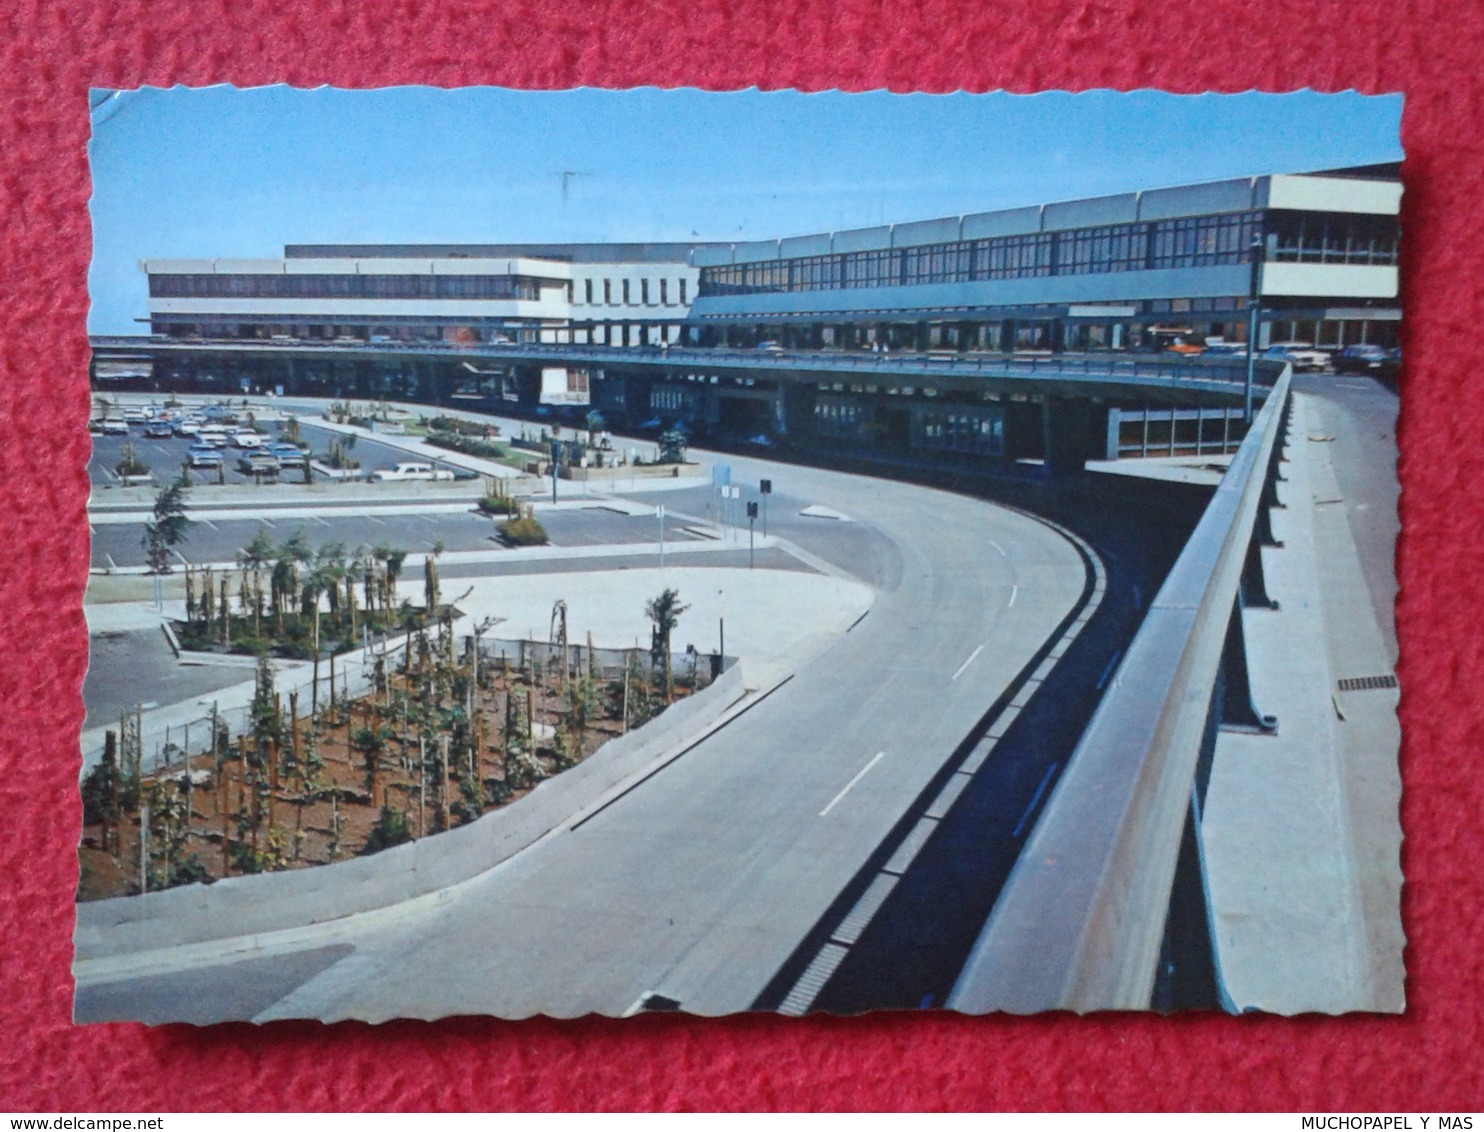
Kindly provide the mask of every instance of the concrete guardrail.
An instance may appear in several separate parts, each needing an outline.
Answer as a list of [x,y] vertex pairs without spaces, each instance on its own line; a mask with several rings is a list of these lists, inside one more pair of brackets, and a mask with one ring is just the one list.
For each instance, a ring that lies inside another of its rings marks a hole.
[[1151,1003],[1176,865],[1199,758],[1213,709],[1213,694],[1249,546],[1273,461],[1291,376],[1285,368],[1154,602],[1072,757],[945,1005],[965,1013],[1147,1009]]

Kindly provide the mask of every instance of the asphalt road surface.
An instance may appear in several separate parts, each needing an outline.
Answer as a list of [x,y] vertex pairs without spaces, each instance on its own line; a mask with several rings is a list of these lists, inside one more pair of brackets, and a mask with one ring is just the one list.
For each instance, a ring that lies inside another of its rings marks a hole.
[[[188,527],[187,541],[176,548],[178,559],[190,563],[231,563],[262,528],[276,544],[299,532],[314,549],[329,543],[339,543],[348,551],[385,546],[418,555],[440,546],[449,551],[499,550],[495,521],[465,505],[454,504],[441,507],[425,505],[410,513],[376,513],[368,506],[362,515],[321,517],[306,507],[303,515],[274,511],[271,518],[209,518],[205,512]],[[555,546],[617,545],[655,542],[659,536],[656,518],[631,516],[598,508],[575,511],[542,511],[537,515]],[[143,523],[93,522],[90,565],[100,569],[145,565],[146,559],[142,545]],[[696,537],[671,521],[665,530],[667,542],[693,541]]]
[[[454,892],[446,905],[403,918],[355,917],[326,927],[316,945],[348,945],[355,950],[284,994],[281,966],[192,968],[197,995],[263,1003],[256,986],[271,987],[276,1000],[255,1017],[383,1018],[485,1013],[509,1017],[628,1012],[647,994],[659,994],[694,1013],[717,1014],[750,1008],[924,792],[954,751],[1085,595],[1088,569],[1078,549],[1040,521],[972,499],[900,484],[734,458],[739,483],[770,475],[780,487],[770,506],[770,532],[811,540],[810,549],[880,589],[870,615],[757,707],[576,828],[549,837]],[[115,984],[81,989],[78,1008],[105,992],[114,1010],[128,1010],[128,992]],[[858,522],[802,517],[784,498],[832,507]],[[666,507],[705,505],[703,491]]]
[[1338,449],[1332,462],[1344,500],[1345,512],[1377,618],[1394,666],[1398,655],[1395,614],[1397,592],[1396,547],[1399,531],[1396,431],[1399,399],[1395,389],[1371,377],[1354,375],[1295,378],[1292,389],[1318,398],[1322,404],[1310,410],[1311,434],[1329,436]]

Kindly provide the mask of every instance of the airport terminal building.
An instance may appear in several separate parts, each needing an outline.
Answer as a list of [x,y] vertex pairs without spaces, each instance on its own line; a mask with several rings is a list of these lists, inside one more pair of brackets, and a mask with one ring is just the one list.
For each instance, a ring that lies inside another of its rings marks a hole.
[[[1298,341],[1329,350],[1356,344],[1397,345],[1400,167],[1393,165],[1240,179],[749,243],[442,245],[293,245],[279,259],[148,260],[148,337],[95,339],[94,382],[234,394],[244,389],[324,396],[380,396],[510,412],[546,405],[599,407],[614,427],[682,426],[699,435],[779,435],[1013,454],[998,393],[890,378],[893,363],[924,356],[1182,356],[1246,343],[1251,309],[1257,307],[1259,346]],[[791,356],[873,354],[882,381],[824,381],[787,365]],[[772,352],[775,363],[752,371],[706,368],[705,353]],[[897,418],[882,426],[887,397]]]

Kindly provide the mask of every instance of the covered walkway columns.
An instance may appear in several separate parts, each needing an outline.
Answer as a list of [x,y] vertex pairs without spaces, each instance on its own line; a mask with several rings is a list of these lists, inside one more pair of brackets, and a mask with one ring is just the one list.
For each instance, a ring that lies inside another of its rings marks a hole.
[[1087,400],[1047,399],[1041,403],[1043,458],[1047,470],[1054,475],[1080,472],[1088,459],[1102,459],[1106,453],[1107,439],[1107,411],[1106,406]]

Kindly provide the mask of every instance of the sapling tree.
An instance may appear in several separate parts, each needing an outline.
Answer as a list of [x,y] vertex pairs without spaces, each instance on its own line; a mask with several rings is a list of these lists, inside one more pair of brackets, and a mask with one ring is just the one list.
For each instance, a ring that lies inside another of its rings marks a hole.
[[656,668],[662,668],[665,704],[671,701],[673,691],[672,670],[671,635],[680,617],[689,607],[679,603],[678,590],[667,588],[646,605],[646,613],[652,622],[651,659]]
[[178,481],[165,486],[158,494],[152,509],[152,519],[146,523],[141,543],[145,551],[150,572],[157,574],[169,573],[171,569],[170,554],[174,547],[186,541],[186,534],[190,521],[186,515],[187,486]]

